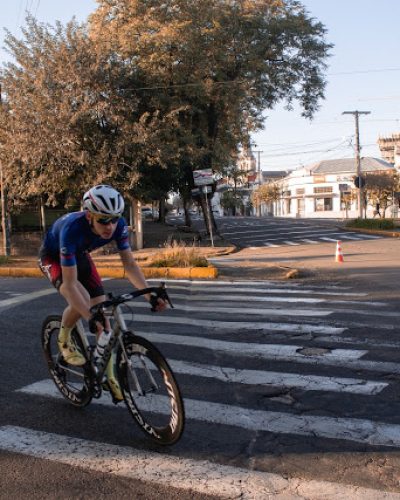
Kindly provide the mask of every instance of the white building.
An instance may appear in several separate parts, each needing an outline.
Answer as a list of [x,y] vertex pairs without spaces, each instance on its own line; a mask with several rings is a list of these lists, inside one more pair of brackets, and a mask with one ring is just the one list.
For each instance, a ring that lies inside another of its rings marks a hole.
[[[281,196],[278,201],[263,207],[262,213],[285,217],[328,218],[357,218],[359,213],[357,196],[353,196],[354,199],[349,202],[349,192],[355,192],[354,180],[356,173],[356,162],[354,158],[348,159],[324,160],[312,165],[295,170],[279,181],[277,181],[281,191]],[[367,157],[361,160],[361,173],[394,171],[394,166],[383,159]],[[373,217],[374,207],[367,205],[367,217]],[[393,215],[397,216],[397,207]]]

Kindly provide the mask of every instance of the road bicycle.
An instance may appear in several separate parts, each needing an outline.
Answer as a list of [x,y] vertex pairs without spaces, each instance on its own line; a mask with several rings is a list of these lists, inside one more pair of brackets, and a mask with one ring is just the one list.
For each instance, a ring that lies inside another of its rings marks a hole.
[[[116,360],[116,373],[123,395],[123,399],[130,413],[143,432],[159,444],[171,445],[177,442],[183,433],[185,417],[184,406],[179,387],[170,366],[162,354],[151,342],[127,329],[121,305],[145,294],[151,294],[152,312],[159,298],[164,298],[173,308],[163,282],[160,287],[152,287],[115,296],[109,293],[106,301],[91,308],[91,312],[109,317],[112,329],[110,340],[104,350],[102,357],[94,362],[95,343],[90,342],[80,320],[71,334],[77,347],[86,358],[86,363],[80,367],[68,365],[63,359],[58,348],[57,340],[61,322],[61,316],[53,315],[46,318],[42,327],[42,346],[50,374],[61,394],[76,407],[84,407],[90,403],[93,398],[100,398],[106,383],[105,370],[111,357]],[[114,403],[120,402],[113,398]]]

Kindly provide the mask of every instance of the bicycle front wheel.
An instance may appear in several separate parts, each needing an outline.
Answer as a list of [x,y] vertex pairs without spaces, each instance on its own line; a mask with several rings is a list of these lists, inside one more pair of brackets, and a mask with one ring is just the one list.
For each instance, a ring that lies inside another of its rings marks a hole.
[[[83,407],[90,403],[92,397],[92,393],[87,382],[91,375],[89,363],[81,367],[68,365],[63,359],[59,351],[57,341],[59,332],[61,325],[61,316],[48,316],[43,323],[41,341],[44,354],[50,374],[57,388],[66,399],[75,406]],[[80,337],[75,328],[71,333],[73,340],[82,353],[86,353]]]
[[166,360],[157,348],[144,338],[135,336],[125,344],[126,357],[121,347],[118,350],[117,357],[118,375],[125,402],[131,414],[141,429],[156,442],[165,445],[171,445],[177,442],[183,433],[185,416],[183,402],[179,388],[172,371]]

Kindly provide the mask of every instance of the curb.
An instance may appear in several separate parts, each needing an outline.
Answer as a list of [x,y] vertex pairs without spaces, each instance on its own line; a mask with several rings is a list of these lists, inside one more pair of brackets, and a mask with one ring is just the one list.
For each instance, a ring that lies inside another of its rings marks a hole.
[[[213,266],[209,266],[207,267],[175,268],[160,268],[142,267],[141,269],[146,279],[147,278],[166,278],[189,279],[215,279],[218,275],[217,269]],[[44,277],[43,273],[38,268],[26,267],[0,267],[0,276],[7,277]],[[124,278],[125,274],[123,268],[115,269],[116,268],[97,267],[98,272],[102,278]]]
[[374,235],[375,234],[381,236],[396,237],[400,237],[400,231],[384,230],[373,229],[359,228],[353,228],[347,227],[345,228],[341,228],[345,230],[345,231],[358,232],[366,234],[370,234]]

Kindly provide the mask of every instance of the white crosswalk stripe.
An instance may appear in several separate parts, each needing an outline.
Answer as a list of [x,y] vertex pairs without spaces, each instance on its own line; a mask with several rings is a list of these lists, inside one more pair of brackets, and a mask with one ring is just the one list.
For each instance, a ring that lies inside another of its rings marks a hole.
[[[377,422],[356,418],[344,418],[308,415],[300,415],[282,412],[257,410],[231,405],[191,399],[186,397],[185,402],[186,418],[237,427],[249,430],[319,437],[333,439],[341,439],[378,446],[385,446],[400,448],[400,425]],[[23,388],[19,392],[33,395],[61,399],[61,395],[50,380],[44,380]],[[157,411],[156,406],[160,412],[166,407],[161,396],[157,399],[158,403],[153,401],[154,411]],[[107,397],[99,400],[96,404],[108,406],[113,406],[112,400]]]
[[247,469],[217,464],[204,460],[200,461],[136,449],[63,436],[12,426],[0,427],[0,439],[2,448],[6,450],[82,468],[88,470],[130,479],[136,479],[159,485],[191,491],[198,495],[214,495],[221,498],[251,500],[273,498],[284,500],[310,498],[318,499],[320,491],[324,491],[324,498],[350,498],[354,500],[376,500],[378,494],[381,500],[399,500],[400,494],[383,492],[374,489],[341,485],[326,481],[300,481],[296,478],[290,479],[271,473],[252,471]]
[[[378,413],[372,417],[362,410],[366,401],[373,401],[391,388],[391,376],[400,374],[400,363],[379,356],[379,350],[369,348],[368,342],[350,331],[364,316],[369,322],[370,316],[385,317],[386,327],[396,324],[399,313],[393,311],[390,303],[368,299],[367,292],[359,292],[347,287],[289,284],[269,282],[245,282],[168,280],[168,289],[177,308],[164,314],[151,315],[147,303],[138,301],[131,304],[133,315],[124,310],[124,317],[132,322],[135,332],[153,342],[164,353],[184,390],[186,416],[189,421],[217,426],[226,426],[249,433],[264,433],[320,440],[336,440],[346,447],[346,443],[357,443],[371,448],[384,447],[400,450],[400,422]],[[106,472],[135,477],[147,481],[176,482],[176,476],[165,473],[170,455],[139,452],[129,447],[116,447],[114,455],[120,458],[95,460],[108,450],[114,450],[113,445],[47,433],[44,422],[42,432],[24,428],[8,426],[0,427],[0,449],[12,451],[98,470],[104,465]],[[230,481],[228,472],[236,476],[265,477],[265,473],[210,463],[176,456],[175,471],[186,471],[188,466],[216,470],[220,481],[193,479],[178,485],[183,489],[191,489],[199,494],[210,493],[231,498],[234,492],[242,498],[262,498],[266,488],[284,481],[286,492],[291,491],[288,480],[272,475],[269,482],[253,483],[243,479],[239,494],[235,482]],[[46,398],[58,407],[65,402],[52,381],[46,379],[18,388],[19,397]],[[376,491],[332,482],[340,498],[356,498],[361,491],[365,498],[376,498]],[[357,408],[356,417],[338,405],[324,409],[325,401],[335,401],[345,396],[347,402]],[[101,412],[115,407],[105,394],[101,399],[92,402]],[[308,397],[305,412],[289,403],[293,393],[299,402]],[[140,465],[142,460],[153,465],[149,468],[128,462],[129,452]],[[343,341],[345,334],[351,341],[348,348],[331,346]],[[400,498],[400,494],[392,494],[379,491],[379,498]],[[163,399],[156,399],[154,411],[163,412]],[[347,314],[350,319],[338,321],[337,315]],[[69,455],[70,446],[80,449],[79,457],[74,451]],[[208,388],[214,388],[214,398],[208,396]],[[262,400],[266,388],[272,393]],[[121,404],[114,411],[126,411]],[[257,404],[248,395],[255,393]],[[315,404],[321,394],[321,405]],[[379,339],[374,339],[375,346],[379,346]],[[197,387],[205,388],[199,394]]]

